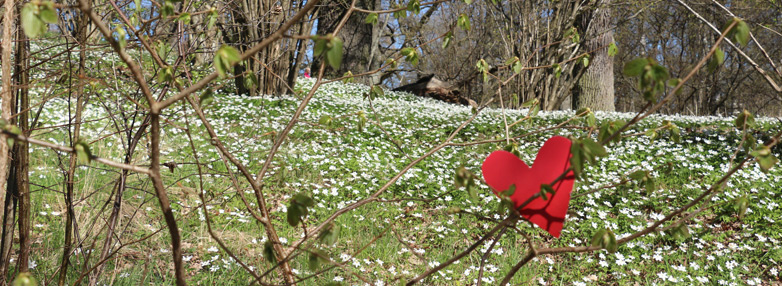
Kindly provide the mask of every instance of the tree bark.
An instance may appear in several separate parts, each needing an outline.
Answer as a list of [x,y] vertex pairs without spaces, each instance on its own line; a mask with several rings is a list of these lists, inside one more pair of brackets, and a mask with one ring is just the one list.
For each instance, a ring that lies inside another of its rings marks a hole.
[[614,93],[613,57],[608,54],[608,47],[613,42],[612,19],[609,5],[612,0],[597,0],[593,10],[585,13],[576,23],[580,31],[584,31],[584,52],[591,52],[590,62],[579,81],[573,93],[573,108],[577,110],[583,108],[589,108],[593,110],[610,111],[615,111]]
[[[221,28],[224,41],[237,48],[240,52],[244,52],[276,31],[285,20],[293,11],[293,1],[287,0],[282,1],[262,0],[243,0],[230,3],[228,9],[231,22],[222,23]],[[266,47],[253,57],[234,66],[234,83],[238,93],[253,96],[264,94],[280,94],[287,89],[286,80],[290,66],[291,54],[296,52],[296,41],[289,39],[282,39]],[[258,83],[254,86],[245,86],[245,77],[251,74],[256,77]]]
[[[18,272],[20,273],[29,271],[28,267],[31,244],[30,234],[31,228],[30,213],[31,207],[30,203],[29,182],[28,174],[29,168],[29,144],[25,141],[16,141],[13,147],[14,186],[9,185],[9,188],[14,187],[19,195],[18,219],[19,231],[19,253],[17,265]],[[28,56],[29,48],[29,42],[26,41],[26,37],[21,29],[17,29],[17,35],[18,43],[16,49],[16,55],[15,59],[16,65],[14,76],[15,80],[18,84],[15,111],[18,115],[15,124],[19,126],[25,136],[29,136],[29,112],[25,111],[29,106],[29,60]]]
[[[2,54],[0,57],[2,64],[0,77],[2,78],[2,88],[0,91],[0,97],[2,97],[2,104],[0,108],[0,116],[6,123],[11,119],[11,104],[13,101],[13,96],[11,66],[12,64],[11,60],[12,46],[14,38],[13,28],[15,16],[14,9],[15,0],[5,0],[4,7],[2,39]],[[3,225],[3,238],[5,238],[8,232],[12,233],[14,218],[13,211],[9,212],[7,206],[12,206],[11,202],[13,198],[7,195],[6,183],[8,179],[9,149],[5,135],[0,135],[0,202],[5,202],[4,214],[2,219]],[[3,239],[0,250],[0,274],[5,274],[8,268],[10,251],[6,250],[5,244],[9,245],[8,249],[10,249],[10,240]],[[6,275],[0,276],[0,283],[5,284]]]
[[[342,28],[336,35],[343,41],[343,58],[341,66],[338,70],[328,69],[327,73],[327,77],[336,77],[341,76],[349,71],[355,74],[371,70],[379,67],[381,63],[375,60],[374,54],[379,52],[376,47],[379,37],[379,25],[371,25],[364,22],[366,14],[360,13],[352,13]],[[325,3],[326,7],[321,10],[321,14],[318,20],[318,35],[325,35],[333,32],[347,12],[351,4],[352,0],[333,0]],[[370,10],[374,10],[381,5],[378,0],[356,0],[356,7]],[[356,81],[366,84],[376,84],[379,80],[379,76],[360,79]],[[315,60],[315,65],[319,65],[319,61]]]
[[[2,97],[2,104],[0,112],[2,119],[6,121],[10,120],[11,114],[11,103],[13,99],[12,87],[11,64],[11,56],[14,32],[12,32],[15,16],[14,12],[15,0],[5,0],[4,6],[2,42],[2,53],[1,57],[2,65],[1,69],[2,87],[0,96]],[[5,185],[7,180],[9,147],[6,141],[6,135],[0,135],[0,202],[5,201]]]

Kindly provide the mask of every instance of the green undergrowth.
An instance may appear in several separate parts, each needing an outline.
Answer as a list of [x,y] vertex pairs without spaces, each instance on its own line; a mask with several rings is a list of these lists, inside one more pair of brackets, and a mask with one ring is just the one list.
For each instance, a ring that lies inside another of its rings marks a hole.
[[[403,168],[441,143],[473,114],[471,108],[389,91],[371,101],[363,97],[369,88],[360,85],[333,83],[319,89],[276,154],[264,179],[264,196],[285,247],[305,236],[301,227],[290,227],[285,219],[291,196],[304,192],[315,200],[303,226],[316,226],[336,211],[375,193]],[[349,285],[396,285],[413,278],[465,249],[503,218],[496,214],[500,200],[480,182],[476,198],[453,185],[455,170],[462,165],[480,177],[480,165],[489,153],[505,146],[504,122],[514,123],[528,115],[528,110],[486,109],[454,137],[453,144],[493,140],[493,143],[448,145],[412,167],[374,201],[338,217],[339,235],[334,246],[321,243],[314,245],[338,265],[301,285],[323,285],[329,281]],[[707,208],[687,222],[691,237],[677,239],[659,231],[618,247],[617,253],[601,252],[539,256],[519,271],[512,281],[517,284],[574,285],[691,284],[758,285],[777,280],[782,258],[780,239],[782,172],[778,167],[765,174],[753,160],[733,175],[720,191],[695,208]],[[739,162],[747,153],[737,150],[742,134],[731,128],[734,119],[717,117],[651,116],[624,133],[628,135],[644,132],[669,120],[682,129],[681,143],[675,143],[667,133],[653,140],[644,135],[634,135],[606,148],[609,155],[588,166],[576,185],[561,238],[556,239],[525,222],[501,236],[483,265],[482,279],[486,286],[496,284],[527,252],[526,234],[537,248],[588,246],[594,232],[610,227],[619,239],[640,230],[699,196],[728,171],[734,152]],[[205,130],[188,106],[177,104],[164,112],[162,151],[163,176],[182,235],[186,269],[192,285],[246,285],[253,279],[208,235],[206,221],[207,214],[213,229],[234,255],[261,274],[273,265],[263,257],[265,231],[246,208],[259,212],[255,195],[236,168],[225,165]],[[100,283],[119,285],[173,285],[173,268],[167,231],[150,182],[144,176],[131,174],[122,201],[115,248],[164,229],[150,238],[122,247],[107,263]],[[252,97],[218,94],[205,111],[225,147],[255,175],[267,160],[269,150],[302,101],[301,95]],[[53,278],[59,266],[64,232],[64,174],[69,155],[33,146],[30,179],[33,196],[33,274],[44,282]],[[74,252],[68,277],[72,284],[86,268],[97,260],[106,232],[105,225],[114,202],[114,186],[120,171],[94,162],[78,168],[75,207],[80,243]],[[95,155],[122,162],[129,136],[122,130],[139,128],[143,116],[119,118],[117,110],[131,110],[135,107],[116,93],[106,93],[88,103],[83,133]],[[516,138],[522,160],[531,164],[544,141],[553,136],[590,136],[583,120],[572,121],[563,128],[537,132],[575,116],[572,111],[544,112],[509,129],[508,136]],[[487,243],[474,252],[424,280],[424,285],[475,285]],[[51,127],[66,123],[69,102],[59,99],[45,104],[35,138],[68,146],[66,130]],[[313,268],[306,252],[293,260],[294,272],[302,278],[330,267],[328,262]],[[615,185],[637,170],[648,170],[658,186],[653,191],[633,182]],[[758,119],[756,141],[780,131],[780,123],[771,119]],[[132,164],[148,165],[146,136],[133,156]],[[634,113],[596,113],[598,125],[605,120],[630,119]],[[741,219],[733,203],[739,197],[748,197],[749,208]],[[314,82],[304,79],[296,88],[306,92]],[[185,129],[190,130],[196,152],[192,151]],[[233,185],[230,174],[239,178],[239,190]],[[206,202],[206,212],[201,207],[201,192]],[[772,151],[780,158],[779,147]]]

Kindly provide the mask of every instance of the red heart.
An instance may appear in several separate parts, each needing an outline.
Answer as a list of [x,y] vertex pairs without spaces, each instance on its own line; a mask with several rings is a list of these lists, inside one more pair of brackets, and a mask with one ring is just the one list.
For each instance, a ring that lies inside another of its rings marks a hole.
[[[482,170],[485,181],[496,193],[510,189],[511,184],[516,186],[515,191],[510,198],[517,208],[532,196],[540,192],[542,184],[550,184],[570,167],[571,147],[571,141],[565,137],[555,136],[545,142],[538,154],[532,167],[528,167],[523,161],[511,153],[504,151],[496,151],[489,155],[482,165]],[[555,237],[559,237],[562,229],[575,179],[574,172],[570,171],[560,180],[552,186],[556,193],[547,195],[548,200],[538,197],[519,210],[520,214],[526,219],[545,230]]]

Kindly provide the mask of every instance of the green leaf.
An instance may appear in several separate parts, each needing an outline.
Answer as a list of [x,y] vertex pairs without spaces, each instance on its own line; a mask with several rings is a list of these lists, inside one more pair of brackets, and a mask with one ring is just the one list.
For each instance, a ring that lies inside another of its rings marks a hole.
[[507,144],[503,149],[504,150],[510,153],[511,153],[517,157],[521,158],[521,154],[518,148],[518,144],[514,143],[509,143],[511,144]]
[[644,170],[639,170],[634,172],[627,176],[634,180],[639,181],[641,181],[648,176],[648,172]]
[[[393,14],[396,19],[401,19],[406,17],[408,12],[406,9],[404,10],[399,10],[394,12]],[[395,8],[400,8],[403,6],[396,5]]]
[[327,46],[328,50],[326,53],[326,60],[331,67],[335,70],[338,70],[341,64],[343,56],[343,44],[342,40],[337,37],[332,37]]
[[734,27],[731,32],[734,40],[742,46],[746,47],[749,41],[750,37],[750,31],[749,27],[746,22],[737,18],[734,18],[734,21],[737,21],[737,23]]
[[669,76],[667,69],[663,66],[656,64],[651,66],[651,70],[652,78],[657,82],[664,82],[668,80]]
[[45,23],[53,24],[58,22],[58,15],[56,9],[55,7],[54,9],[54,3],[51,1],[45,1],[39,6],[40,10],[39,16],[41,20]]
[[325,253],[318,249],[313,249],[309,254],[309,266],[310,270],[314,272],[318,270],[320,267],[322,261],[326,259],[322,258],[325,257]]
[[19,127],[13,124],[5,123],[3,126],[3,130],[9,133],[16,135],[21,135],[22,131]]
[[378,19],[379,17],[377,13],[369,13],[365,18],[364,22],[367,24],[375,25],[378,23]]
[[501,216],[505,216],[508,212],[514,212],[515,208],[515,204],[509,198],[505,197],[503,197],[502,199],[501,197],[499,204],[498,204],[496,209],[496,213]]
[[33,275],[28,272],[22,272],[17,275],[17,276],[13,281],[12,285],[15,286],[37,286],[37,282]]
[[442,48],[445,49],[449,46],[453,38],[453,34],[449,31],[444,37],[443,39]]
[[484,59],[480,59],[476,64],[476,67],[478,70],[482,75],[484,82],[487,82],[488,80],[488,76],[489,66]]
[[540,189],[540,196],[544,201],[547,200],[547,194],[555,194],[555,191],[551,185],[547,184],[541,184]]
[[258,78],[256,74],[251,72],[243,76],[243,80],[242,83],[246,88],[251,89],[255,88],[258,84]]
[[612,57],[616,55],[618,51],[618,49],[615,43],[613,42],[609,45],[607,53],[611,57]]
[[576,28],[574,27],[569,28],[571,29],[567,29],[563,35],[563,38],[567,38],[570,37],[572,42],[573,43],[577,43],[580,41],[580,37],[578,32]]
[[191,14],[186,12],[179,15],[176,20],[178,21],[182,21],[185,24],[189,24],[191,21]]
[[514,72],[517,74],[521,72],[523,69],[522,63],[519,61],[518,61],[514,63],[512,67]]
[[745,152],[749,153],[756,148],[757,143],[755,138],[752,134],[748,133],[745,133],[745,137],[744,142],[742,147],[743,147]]
[[581,62],[585,68],[588,67],[589,63],[590,63],[590,59],[589,55],[585,55],[581,57]]
[[126,42],[126,38],[127,34],[125,30],[120,26],[117,26],[115,29],[115,33],[117,34],[117,38],[116,40],[118,41],[120,48],[125,48],[127,43]]
[[296,203],[306,207],[311,207],[315,206],[315,200],[311,199],[313,198],[306,193],[302,192],[301,193],[295,194],[293,197],[293,201],[297,202]]
[[319,240],[326,245],[334,245],[337,241],[339,236],[340,230],[340,226],[331,222],[333,223],[329,223],[319,235]]
[[264,244],[263,253],[264,258],[268,261],[273,264],[276,264],[276,258],[274,254],[274,251],[272,242],[267,240]]
[[457,20],[457,26],[466,31],[470,30],[470,21],[467,15],[465,14],[460,14]]
[[767,156],[762,156],[757,158],[758,163],[764,173],[768,173],[768,172],[773,166],[779,162],[779,160],[772,154],[771,154]]
[[214,97],[212,89],[207,89],[200,95],[199,100],[199,106],[202,108],[212,103],[214,99]]
[[313,49],[314,56],[320,56],[326,49],[328,42],[328,41],[327,37],[323,36],[312,36],[312,40],[314,41],[314,51]]
[[742,130],[754,127],[755,123],[754,115],[745,109],[740,113],[734,121],[734,126],[739,129]]
[[607,231],[606,229],[600,229],[592,237],[590,245],[593,246],[598,246],[602,247],[602,242]]
[[651,130],[647,130],[645,133],[645,134],[648,138],[649,136],[650,144],[653,144],[656,139],[657,139],[658,135],[658,133],[653,129],[649,129]]
[[615,236],[613,232],[609,229],[607,229],[607,236],[608,234],[607,242],[604,247],[607,251],[611,253],[615,253],[617,251],[618,247],[617,241]]
[[418,0],[411,0],[409,3],[408,1],[407,10],[412,12],[417,15],[418,14],[420,13],[420,4]]
[[78,163],[84,165],[89,164],[92,158],[92,154],[88,143],[82,139],[80,139],[74,146],[74,150],[76,151]]
[[723,65],[723,61],[724,63],[725,54],[722,50],[721,48],[717,47],[714,53],[707,64],[707,69],[709,73],[713,72]]
[[365,126],[367,122],[367,118],[365,113],[363,111],[359,111],[357,114],[358,118],[358,130],[361,132]]
[[477,191],[475,185],[475,175],[464,167],[465,166],[460,166],[455,173],[455,182],[454,184],[456,188],[465,187],[469,195],[472,200],[477,200]]
[[630,76],[632,77],[641,75],[645,68],[649,63],[648,59],[644,58],[638,58],[628,62],[624,65],[623,72],[626,76]]
[[301,222],[301,219],[304,214],[301,206],[297,204],[292,202],[288,207],[287,212],[287,220],[288,224],[295,227],[296,226]]
[[355,79],[353,73],[350,71],[348,71],[343,74],[344,80],[343,78],[342,82],[348,84],[346,83],[351,83],[355,81]]
[[524,108],[528,108],[532,106],[537,105],[539,104],[539,100],[537,98],[533,98],[533,99],[527,101],[521,104],[521,107]]
[[368,99],[373,100],[376,98],[380,97],[384,95],[384,91],[383,91],[382,87],[378,86],[379,85],[375,85],[371,87],[368,93],[365,93],[364,98],[370,98]]
[[656,191],[656,181],[653,177],[649,176],[646,179],[645,177],[644,186],[647,193],[652,193]]
[[169,16],[174,14],[174,11],[175,9],[172,3],[168,1],[165,1],[164,5],[161,7],[160,14],[163,19],[167,18]]
[[554,68],[555,77],[558,78],[560,77],[562,72],[562,68],[561,68],[560,64],[556,63],[552,65],[553,70]]
[[400,53],[406,57],[406,61],[410,62],[413,65],[417,65],[418,61],[418,57],[416,49],[411,47],[406,47],[408,48],[403,48]]
[[372,92],[374,96],[373,98],[376,98],[384,96],[384,91],[380,85],[374,85],[373,87],[372,85],[371,92]]
[[173,67],[169,66],[166,66],[161,69],[160,70],[158,74],[158,81],[162,83],[170,82],[173,78]]
[[604,147],[604,146],[596,142],[587,136],[580,141],[584,144],[583,145],[585,153],[591,155],[586,158],[592,159],[589,161],[594,161],[594,158],[607,156],[607,152]]
[[390,58],[386,60],[384,64],[385,65],[392,69],[396,69],[398,66],[398,62],[395,60]]
[[515,184],[511,184],[508,189],[503,191],[499,192],[503,197],[508,198],[512,196],[515,193],[516,189],[516,185]]
[[690,237],[690,233],[689,228],[686,223],[682,223],[678,225],[673,227],[668,230],[668,235],[670,235],[674,240],[678,241],[682,241]]
[[167,56],[171,50],[170,46],[165,42],[161,41],[157,41],[156,44],[156,51],[159,57],[164,60]]
[[319,124],[325,126],[329,128],[331,128],[332,121],[332,117],[327,115],[323,115],[319,120]]
[[234,48],[230,46],[223,44],[217,51],[214,57],[214,67],[218,72],[221,78],[225,78],[228,71],[235,64],[240,60],[240,53]]
[[24,31],[27,37],[31,38],[35,38],[44,33],[45,33],[47,25],[40,19],[38,15],[39,7],[32,2],[27,2],[23,7],[21,11],[21,24]]
[[583,117],[593,112],[591,110],[589,107],[582,107],[576,111],[576,115],[579,117]]
[[534,117],[539,113],[540,109],[540,105],[538,105],[536,104],[530,108],[529,115],[530,117]]
[[597,246],[607,250],[612,253],[617,252],[618,245],[614,233],[609,229],[602,229],[598,231],[593,236],[591,240],[591,246]]
[[454,183],[457,188],[463,187],[466,185],[469,178],[472,177],[472,173],[463,166],[461,166],[456,169],[455,174],[455,183]]
[[584,156],[583,151],[580,144],[574,140],[571,146],[571,156],[570,161],[575,177],[579,177],[583,170]]
[[589,127],[595,127],[597,122],[596,118],[594,114],[590,112],[587,116],[586,118],[586,122]]
[[215,24],[217,20],[217,16],[218,16],[216,8],[212,7],[211,7],[207,17],[208,18],[208,22],[207,29],[211,29]]
[[[600,132],[598,134],[598,142],[604,142],[608,138],[614,133],[618,131],[625,123],[623,120],[618,120],[614,121],[604,121],[600,128]],[[613,138],[611,142],[606,143],[616,142],[620,142],[622,138],[621,133]]]
[[681,142],[681,138],[680,134],[681,132],[679,127],[675,125],[672,125],[671,130],[671,138],[674,143],[679,143]]

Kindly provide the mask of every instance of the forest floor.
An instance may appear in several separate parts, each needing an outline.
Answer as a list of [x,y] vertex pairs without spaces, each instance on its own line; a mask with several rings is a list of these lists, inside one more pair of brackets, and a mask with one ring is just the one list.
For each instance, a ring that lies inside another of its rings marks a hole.
[[[474,285],[483,266],[482,282],[495,285],[526,254],[526,234],[537,247],[588,246],[594,233],[609,227],[619,239],[640,230],[700,195],[728,171],[732,156],[747,156],[740,145],[742,133],[732,128],[734,118],[673,116],[651,116],[628,130],[623,141],[606,147],[609,155],[588,166],[576,184],[561,237],[556,238],[525,222],[503,235],[481,263],[489,244],[425,279],[424,285]],[[371,101],[363,96],[369,88],[354,84],[331,83],[320,88],[276,156],[265,181],[268,202],[283,244],[288,245],[303,236],[301,227],[294,228],[285,223],[290,196],[306,191],[316,202],[303,224],[316,225],[335,211],[372,194],[408,164],[442,142],[473,113],[470,108],[388,91]],[[620,246],[616,252],[572,253],[537,257],[519,271],[513,281],[514,285],[667,285],[767,285],[778,283],[782,266],[782,169],[778,165],[766,174],[752,161],[730,178],[725,186],[705,203],[695,206],[707,208],[687,223],[690,236],[680,237],[659,231]],[[482,179],[480,165],[490,152],[505,147],[505,140],[498,143],[447,146],[410,169],[376,201],[350,212],[335,220],[340,229],[335,245],[318,244],[323,254],[341,265],[301,284],[306,286],[337,282],[347,285],[364,285],[366,280],[378,285],[397,285],[443,262],[470,245],[503,218],[497,214],[500,200],[480,181],[476,198],[454,185],[454,171],[462,165]],[[272,266],[263,256],[265,237],[263,227],[254,221],[240,195],[246,193],[253,208],[255,199],[246,183],[235,190],[226,167],[190,108],[183,105],[166,110],[161,162],[174,163],[162,173],[182,235],[186,267],[191,285],[246,285],[253,279],[208,235],[206,218],[231,251],[254,270],[263,273]],[[170,242],[153,189],[144,175],[131,175],[123,200],[115,247],[163,230],[143,241],[124,246],[109,260],[100,285],[173,285]],[[261,168],[275,135],[290,119],[301,100],[296,96],[248,97],[218,94],[205,112],[229,150],[255,173]],[[64,228],[63,170],[67,168],[67,154],[33,146],[30,161],[33,213],[33,274],[40,281],[53,281],[61,259]],[[96,261],[101,245],[119,171],[94,163],[78,168],[75,207],[80,242],[71,260],[76,270]],[[133,119],[119,119],[113,111],[134,108],[121,95],[101,94],[86,107],[84,133],[95,155],[121,162],[126,140],[122,132]],[[544,141],[555,135],[580,137],[590,131],[585,119],[575,119],[561,128],[546,130],[575,116],[572,111],[542,112],[509,128],[509,137],[516,137],[521,158],[530,165]],[[508,125],[526,117],[530,111],[486,108],[452,140],[455,144],[505,138],[504,115]],[[69,102],[56,98],[44,105],[35,138],[69,146],[64,128],[47,128],[67,123]],[[293,263],[294,272],[302,278],[328,267],[328,263],[312,266],[307,255],[301,255]],[[667,119],[682,128],[681,141],[677,144],[666,131],[658,132],[653,141],[645,131],[661,126]],[[756,134],[774,134],[782,128],[777,120],[760,118]],[[657,185],[653,190],[627,177],[637,170],[647,170]],[[630,119],[634,113],[596,113],[597,125],[607,120]],[[739,219],[736,202],[740,198],[748,199],[747,213]],[[134,164],[148,164],[148,157],[141,147]],[[302,79],[297,89],[305,92],[314,82]],[[73,283],[80,275],[73,270],[68,279]],[[199,177],[196,163],[202,164],[204,176]],[[185,129],[190,131],[197,161]],[[772,151],[782,158],[782,147]],[[203,191],[207,210],[201,208]]]

